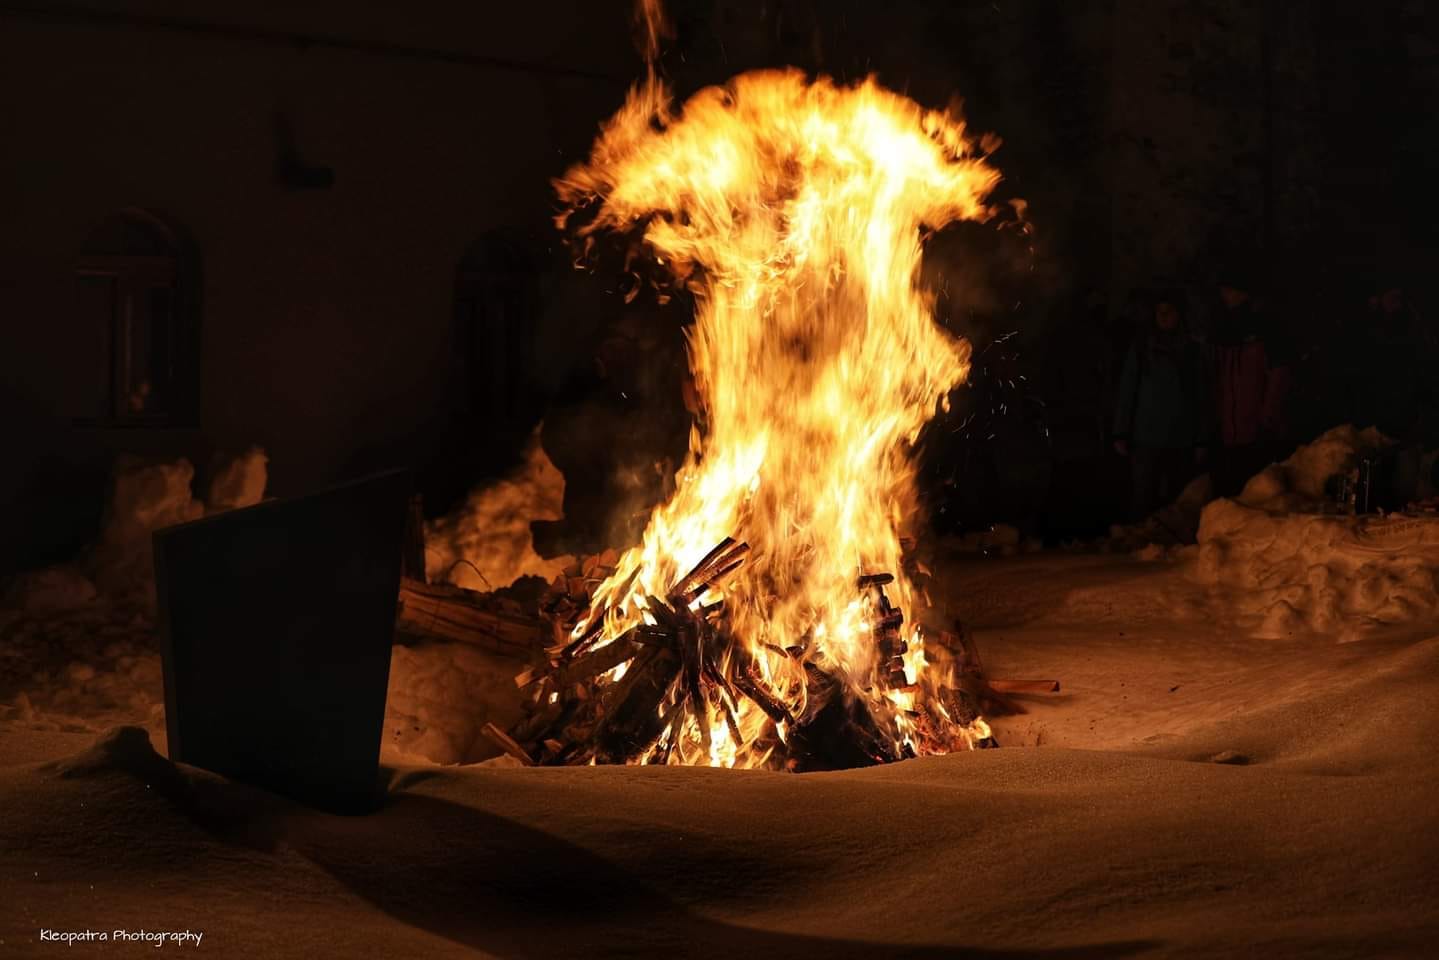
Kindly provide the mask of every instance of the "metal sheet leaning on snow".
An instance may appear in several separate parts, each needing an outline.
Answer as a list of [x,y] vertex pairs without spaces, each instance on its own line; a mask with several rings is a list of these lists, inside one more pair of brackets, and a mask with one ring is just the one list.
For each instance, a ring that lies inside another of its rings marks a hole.
[[398,593],[403,535],[411,478],[394,471],[303,498],[264,503],[155,532],[156,577],[170,757],[337,812],[358,812],[373,808]]

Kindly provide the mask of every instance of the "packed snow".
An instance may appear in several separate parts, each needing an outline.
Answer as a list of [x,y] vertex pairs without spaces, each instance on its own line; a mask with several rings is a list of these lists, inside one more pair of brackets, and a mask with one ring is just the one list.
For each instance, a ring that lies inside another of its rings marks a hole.
[[[1355,518],[1322,513],[1326,480],[1381,440],[1341,428],[1265,472],[1235,500],[1216,500],[1195,511],[1196,543],[1136,538],[1099,551],[1032,551],[1005,530],[988,542],[933,545],[929,593],[972,631],[991,678],[1060,680],[1059,694],[1017,696],[1026,712],[991,719],[1001,748],[817,776],[675,768],[522,768],[480,759],[493,751],[478,731],[487,719],[505,727],[517,705],[512,663],[454,643],[395,648],[382,761],[387,803],[372,817],[332,817],[164,759],[163,695],[150,615],[111,598],[81,564],[28,577],[9,588],[0,624],[0,949],[24,956],[53,953],[40,931],[136,929],[204,931],[202,949],[215,956],[790,957],[1424,957],[1439,933],[1439,758],[1439,630],[1435,630],[1439,520],[1428,516]],[[113,953],[116,944],[75,943],[77,955]]]

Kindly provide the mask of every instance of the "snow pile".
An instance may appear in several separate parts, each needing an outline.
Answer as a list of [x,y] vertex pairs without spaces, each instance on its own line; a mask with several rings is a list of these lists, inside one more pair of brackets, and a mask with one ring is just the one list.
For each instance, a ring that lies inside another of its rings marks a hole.
[[1326,486],[1334,476],[1347,473],[1354,468],[1360,458],[1378,451],[1392,443],[1374,428],[1358,430],[1350,424],[1331,429],[1310,444],[1301,446],[1285,461],[1271,465],[1250,479],[1237,499],[1239,503],[1273,512],[1316,511],[1327,499]]
[[1139,551],[1147,556],[1162,555],[1163,548],[1195,543],[1202,511],[1213,498],[1212,480],[1208,473],[1203,473],[1189,482],[1174,503],[1161,508],[1139,523],[1111,526],[1109,540],[1100,546],[1107,552],[1122,552]]
[[20,574],[9,584],[0,603],[0,607],[33,616],[64,613],[87,605],[97,599],[97,591],[93,582],[78,568],[72,565],[58,565]]
[[1194,574],[1200,582],[1223,590],[1236,615],[1257,622],[1256,637],[1281,637],[1308,630],[1351,639],[1370,626],[1413,622],[1439,613],[1439,521],[1424,519],[1387,519],[1273,513],[1221,499],[1205,509],[1199,535],[1200,547]]
[[561,520],[565,485],[564,475],[552,463],[540,445],[538,428],[529,442],[522,465],[496,484],[472,491],[465,504],[452,513],[426,525],[426,578],[431,582],[446,582],[475,591],[488,591],[509,586],[522,576],[533,575],[550,581],[574,560],[566,555],[547,560],[535,553],[530,526],[531,520]]
[[[1270,465],[1250,479],[1237,499],[1240,504],[1278,513],[1317,511],[1330,499],[1327,487],[1335,476],[1351,471],[1360,458],[1381,450],[1392,442],[1374,429],[1358,430],[1349,424],[1332,429],[1311,443],[1300,447],[1286,461]],[[1145,551],[1149,556],[1161,552],[1151,549],[1196,543],[1203,510],[1214,499],[1211,476],[1206,472],[1191,480],[1175,502],[1160,509],[1140,523],[1114,525],[1100,548],[1107,552]]]
[[[162,664],[153,624],[143,613],[127,612],[99,601],[69,612],[31,616],[12,609],[0,615],[0,723],[14,723],[40,731],[97,732],[119,724],[141,725],[161,736],[165,727]],[[385,724],[385,745],[410,759],[442,763],[472,762],[497,752],[479,731],[488,720],[506,729],[520,717],[520,694],[512,681],[518,665],[464,644],[430,644],[393,648]]]
[[518,665],[512,660],[495,656],[469,645],[458,643],[429,643],[414,647],[396,646],[393,651],[386,714],[384,744],[397,753],[445,764],[473,762],[494,755],[498,749],[480,733],[486,721],[506,730],[521,717],[520,694],[513,681]]
[[88,556],[85,565],[99,592],[113,598],[146,604],[153,602],[153,567],[152,534],[157,529],[197,519],[204,515],[204,505],[193,497],[191,487],[195,469],[183,458],[172,462],[148,463],[127,456],[120,459],[114,471],[100,539]]
[[1347,472],[1361,455],[1386,443],[1378,433],[1340,426],[1254,477],[1237,500],[1219,499],[1204,508],[1198,532],[1199,549],[1192,573],[1255,636],[1274,639],[1308,631],[1352,640],[1376,625],[1414,623],[1439,614],[1439,520],[1393,517],[1351,517],[1313,513],[1325,500],[1325,485],[1334,474]]
[[44,730],[98,730],[119,723],[139,723],[162,729],[164,704],[161,661],[155,636],[152,535],[156,530],[218,512],[252,505],[262,499],[267,478],[265,452],[254,446],[239,457],[218,463],[204,504],[192,495],[194,468],[188,460],[150,462],[127,456],[116,461],[100,538],[78,562],[25,572],[14,578],[0,599],[0,718]]
[[131,456],[120,457],[114,470],[99,542],[90,551],[81,566],[100,594],[115,601],[134,603],[147,608],[153,605],[153,566],[152,535],[156,530],[232,509],[253,505],[262,499],[267,480],[266,457],[262,449],[254,446],[238,457],[218,464],[208,491],[208,504],[193,497],[194,467],[185,457],[166,462],[148,462]]
[[267,467],[268,459],[263,449],[257,446],[252,446],[242,454],[219,465],[211,479],[206,499],[206,514],[212,514],[253,505],[262,501],[267,483]]
[[167,767],[166,761],[157,754],[147,731],[142,728],[130,725],[118,725],[105,731],[87,748],[78,753],[60,758],[46,765],[46,770],[52,770],[64,779],[76,779],[120,771],[145,777]]
[[100,730],[118,723],[136,723],[162,728],[164,705],[161,661],[156,648],[153,625],[143,613],[123,611],[98,602],[64,613],[47,612],[37,617],[10,610],[0,624],[0,720],[16,721],[38,730]]

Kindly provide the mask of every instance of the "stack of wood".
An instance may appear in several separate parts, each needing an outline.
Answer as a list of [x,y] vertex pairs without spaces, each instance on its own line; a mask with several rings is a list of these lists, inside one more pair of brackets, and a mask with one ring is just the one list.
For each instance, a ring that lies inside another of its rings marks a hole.
[[[593,590],[615,572],[610,554],[594,558],[556,580],[541,609],[552,625],[553,642],[544,660],[520,675],[516,683],[530,690],[530,713],[501,742],[510,753],[529,763],[620,763],[643,760],[667,763],[688,715],[694,719],[706,750],[711,745],[710,707],[718,707],[733,742],[743,742],[736,717],[740,699],[751,700],[776,723],[795,723],[781,699],[766,687],[748,653],[730,634],[723,600],[702,605],[700,598],[718,587],[742,565],[750,547],[727,537],[662,596],[645,597],[646,619],[615,639],[605,637],[606,610],[592,608]],[[637,570],[611,596],[625,598],[633,588]]]
[[[695,730],[706,756],[716,735],[711,718],[719,718],[731,743],[747,747],[752,757],[774,756],[773,765],[798,770],[847,768],[889,762],[913,755],[889,718],[876,717],[865,697],[856,696],[844,680],[813,658],[808,644],[772,650],[797,662],[805,679],[804,709],[797,715],[767,683],[745,644],[733,637],[723,599],[704,605],[700,598],[713,593],[744,563],[749,547],[727,537],[662,596],[645,596],[646,618],[617,637],[607,635],[608,611],[592,606],[596,589],[616,572],[613,552],[587,559],[556,579],[540,608],[551,629],[551,645],[516,681],[527,693],[527,716],[506,733],[492,728],[486,732],[506,751],[527,764],[669,762],[683,730]],[[868,596],[875,615],[872,630],[882,661],[877,681],[885,690],[905,688],[903,612],[890,604],[883,588],[895,578],[884,572],[859,578],[855,588]],[[999,695],[976,676],[942,692],[945,713],[965,726],[998,703]],[[772,721],[754,742],[745,742],[736,716],[746,699]],[[929,731],[950,722],[930,712],[915,727]],[[607,596],[624,599],[633,590],[634,573]],[[958,650],[964,646],[961,632],[947,635]]]
[[[889,718],[876,717],[866,700],[814,658],[808,642],[772,652],[793,659],[805,678],[804,708],[797,714],[769,687],[746,645],[733,637],[723,599],[703,605],[745,561],[749,546],[727,537],[662,596],[645,597],[646,619],[616,638],[606,637],[607,610],[593,608],[598,588],[615,577],[618,555],[612,550],[579,560],[552,583],[536,610],[504,592],[480,593],[407,575],[402,581],[397,629],[400,642],[463,642],[530,665],[516,679],[528,693],[525,717],[508,732],[487,724],[484,733],[509,754],[527,764],[669,762],[683,730],[695,729],[706,754],[716,733],[710,725],[715,716],[730,741],[791,770],[839,769],[890,762],[914,755]],[[965,747],[955,728],[969,728],[983,717],[1024,711],[1009,695],[1058,691],[1058,681],[988,681],[970,635],[957,623],[952,631],[926,632],[926,644],[945,649],[955,665],[951,685],[939,686],[937,700],[907,714],[913,731],[930,742]],[[870,600],[872,638],[881,659],[876,681],[884,691],[906,690],[904,612],[891,604],[883,588],[895,580],[888,572],[861,576],[855,587]],[[737,718],[744,699],[755,705],[771,721],[755,742],[745,743]],[[635,573],[606,596],[621,600],[632,591]],[[972,745],[996,746],[991,736]]]
[[549,628],[543,620],[514,600],[495,593],[480,593],[444,584],[432,584],[405,576],[401,581],[397,627],[398,638],[401,643],[419,640],[466,643],[500,656],[529,660],[549,639]]

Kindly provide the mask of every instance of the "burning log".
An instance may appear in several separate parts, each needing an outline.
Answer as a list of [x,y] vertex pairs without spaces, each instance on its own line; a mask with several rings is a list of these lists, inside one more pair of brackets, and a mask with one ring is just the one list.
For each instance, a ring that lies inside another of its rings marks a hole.
[[807,706],[803,715],[795,722],[792,740],[795,748],[788,768],[800,772],[871,766],[900,759],[900,754],[892,745],[892,738],[887,739],[864,702],[849,695],[840,679],[812,663],[806,663],[807,685]]
[[794,725],[795,720],[790,711],[783,703],[764,687],[747,653],[739,648],[735,652],[736,672],[732,679],[733,687],[753,702],[776,724]]
[[[748,656],[722,630],[724,603],[696,604],[742,564],[749,546],[727,537],[661,597],[645,596],[643,621],[616,638],[605,641],[602,631],[609,611],[587,606],[596,578],[567,575],[557,579],[541,609],[551,622],[556,642],[549,648],[550,661],[522,673],[516,681],[523,687],[536,685],[532,714],[513,729],[517,743],[534,745],[547,762],[574,762],[587,756],[604,763],[626,762],[655,754],[667,760],[676,745],[678,729],[690,715],[706,751],[712,744],[710,710],[717,703],[726,733],[737,744],[744,742],[734,703],[741,694],[756,703],[776,723],[793,723],[789,710],[753,673]],[[625,598],[636,577],[633,573],[612,596]],[[597,572],[608,564],[593,564]]]
[[559,678],[561,686],[577,683],[584,683],[597,675],[605,673],[636,656],[640,649],[642,643],[630,638],[623,638],[598,649],[592,651],[568,663],[561,668]]
[[671,600],[679,606],[686,606],[739,567],[749,550],[749,545],[727,537],[699,562],[692,571],[674,585],[669,594]]
[[906,641],[902,638],[901,629],[904,622],[904,613],[891,605],[884,591],[884,586],[894,581],[893,575],[888,573],[861,576],[858,586],[861,590],[868,589],[872,592],[876,620],[872,629],[872,635],[882,661],[881,671],[890,687],[903,687],[908,683],[903,658],[908,649]]
[[[752,650],[732,635],[723,598],[702,605],[701,598],[721,591],[725,580],[745,562],[749,546],[727,537],[660,596],[633,591],[637,574],[631,573],[603,604],[592,599],[600,573],[615,574],[611,564],[592,558],[556,579],[541,606],[554,638],[541,659],[517,678],[518,685],[531,691],[528,716],[509,732],[515,747],[539,764],[669,762],[677,750],[698,750],[708,763],[720,747],[767,757],[778,748],[789,770],[833,769],[887,763],[917,752],[896,719],[879,713],[832,667],[825,664],[810,637],[787,648],[765,643]],[[945,687],[933,706],[899,711],[915,731],[929,734],[948,723],[979,734],[964,736],[984,747],[995,745],[980,717],[989,695],[970,689],[980,678],[977,655],[961,633],[944,637],[957,650],[963,670],[955,687]],[[855,586],[868,611],[870,636],[880,655],[874,681],[903,699],[913,686],[905,668],[904,613],[890,603],[884,589],[895,577],[882,573],[861,576]],[[771,684],[776,662],[800,668],[804,691],[782,696]],[[634,602],[627,620],[607,605]]]
[[[963,687],[956,688],[944,687],[940,691],[940,701],[951,718],[963,727],[972,729],[981,725],[982,719],[980,700],[974,693]],[[981,729],[986,734],[973,744],[977,748],[993,748],[999,745],[989,732],[986,724]]]
[[669,651],[651,647],[636,660],[612,694],[613,707],[605,715],[593,736],[596,759],[608,763],[622,763],[649,750],[664,732],[658,708],[673,686],[680,669],[679,663]]
[[492,723],[487,722],[482,729],[482,734],[492,741],[506,753],[528,766],[533,766],[535,762],[528,752],[507,734]]

